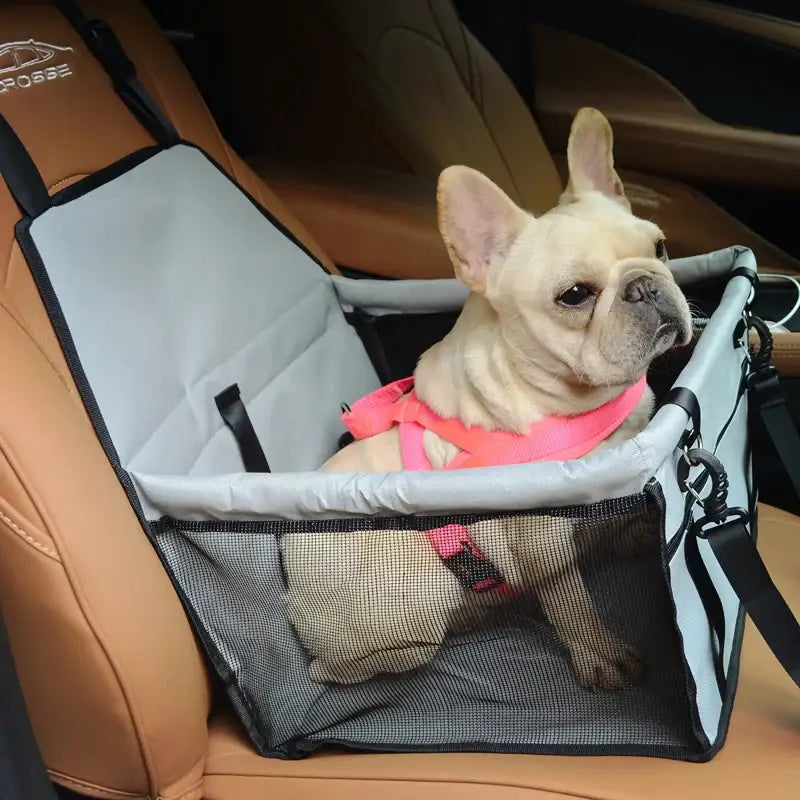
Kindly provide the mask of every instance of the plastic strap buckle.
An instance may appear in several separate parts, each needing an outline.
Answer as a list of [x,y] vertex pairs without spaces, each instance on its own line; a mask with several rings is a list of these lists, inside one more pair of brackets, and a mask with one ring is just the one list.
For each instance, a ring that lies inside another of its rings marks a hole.
[[785,403],[785,398],[781,386],[778,370],[774,366],[769,366],[752,373],[748,380],[749,388],[752,392],[758,407],[762,410],[773,408]]
[[462,584],[479,593],[490,591],[504,584],[504,578],[490,561],[480,555],[470,542],[462,542],[459,550],[452,555],[442,558],[442,562],[456,577]]

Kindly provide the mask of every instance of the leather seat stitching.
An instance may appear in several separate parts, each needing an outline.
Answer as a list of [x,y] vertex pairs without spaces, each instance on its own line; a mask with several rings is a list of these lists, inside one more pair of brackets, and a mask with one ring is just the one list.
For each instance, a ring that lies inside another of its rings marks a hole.
[[76,180],[74,181],[80,180],[87,177],[88,173],[76,173],[65,177],[59,180],[52,184],[48,187],[48,191],[52,192],[57,189],[60,185]]
[[[202,776],[183,792],[179,795],[169,798],[169,800],[190,800],[190,798],[201,797],[195,793],[202,791],[202,787],[204,782],[204,776]],[[159,794],[159,800],[167,800],[167,798]]]
[[19,312],[2,297],[0,297],[0,308],[7,312],[12,321],[16,324],[24,335],[33,345],[52,369],[60,382],[65,386],[71,397],[75,398],[77,390],[72,387],[67,378],[48,355],[43,347],[33,335],[25,323],[20,317]]
[[[63,774],[54,770],[47,770],[53,780],[59,783],[68,784],[77,788],[94,792],[100,792],[117,797],[121,800],[150,800],[150,796],[137,793],[131,793],[83,781]],[[169,800],[183,800],[187,798],[198,797],[197,792],[201,789],[203,782],[203,776],[179,795],[173,796]],[[156,800],[167,800],[164,795],[159,794]]]
[[[474,53],[476,90],[472,98],[476,108],[479,112],[487,132],[495,146],[498,156],[505,168],[517,197],[522,196],[515,177],[515,172],[511,168],[507,156],[501,147],[491,126],[483,104],[485,95],[484,88],[484,77],[477,53]],[[478,48],[480,47],[480,42],[473,36]],[[536,122],[531,118],[532,125],[536,128]],[[469,42],[466,30],[465,31],[465,39]],[[472,47],[469,52],[472,54]]]
[[27,533],[10,518],[0,510],[0,518],[6,525],[10,529],[20,536],[36,549],[47,555],[57,561],[61,562],[57,552],[33,538],[32,536]]
[[[400,31],[414,34],[434,45],[447,54],[454,63],[454,69],[464,90],[476,109],[488,135],[494,144],[498,157],[503,164],[515,191],[519,197],[520,191],[506,157],[499,145],[486,117],[483,107],[478,102],[471,88],[464,79],[459,69],[454,55],[447,46],[446,41],[439,41],[428,35],[407,26],[395,25],[385,32],[384,36],[391,32]],[[476,58],[475,63],[475,80],[482,85],[476,94],[483,94],[482,86],[483,76]],[[441,27],[433,14],[438,29],[441,36]],[[471,49],[468,47],[468,58],[472,57]],[[448,95],[443,92],[439,92],[443,99]],[[462,31],[464,27],[459,21]],[[468,34],[464,33],[465,39]],[[454,126],[456,130],[459,126]]]
[[96,785],[72,778],[52,770],[47,771],[56,782],[68,784],[83,790],[89,790],[95,792],[100,791],[110,795],[128,800],[149,800],[148,795],[130,793]]
[[11,261],[16,240],[12,235],[7,256],[5,260],[6,266],[3,282],[3,288],[7,290],[11,271]]
[[[326,775],[300,775],[278,774],[267,775],[247,774],[215,773],[206,773],[206,777],[231,778],[242,778],[300,780],[340,781],[357,782],[376,782],[430,784],[444,784],[451,786],[457,785],[446,778],[423,777],[415,778],[362,777],[350,776],[345,777]],[[603,796],[597,795],[576,794],[571,792],[542,786],[534,786],[508,781],[490,781],[462,779],[456,784],[498,787],[524,790],[529,791],[547,791],[548,793],[578,800],[606,800]]]

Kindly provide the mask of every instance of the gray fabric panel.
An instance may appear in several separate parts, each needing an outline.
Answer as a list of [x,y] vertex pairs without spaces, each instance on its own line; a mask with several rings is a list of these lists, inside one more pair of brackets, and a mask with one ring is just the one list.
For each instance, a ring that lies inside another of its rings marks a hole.
[[339,276],[331,276],[342,306],[349,311],[354,305],[376,316],[394,313],[427,313],[459,310],[463,305],[469,293],[467,287],[456,279],[416,280],[403,280],[399,281],[387,280],[350,279]]
[[[743,397],[734,413],[741,374],[742,352],[730,348],[706,368],[708,385],[716,387],[717,394],[715,402],[701,402],[705,449],[717,454],[724,464],[729,465],[730,488],[729,505],[748,507],[747,490],[740,465],[745,451],[743,436],[746,432],[747,402]],[[712,656],[712,640],[706,614],[699,595],[687,569],[684,552],[685,537],[669,565],[678,624],[682,634],[685,657],[694,679],[697,691],[696,698],[700,721],[710,741],[716,738],[722,707]],[[656,476],[664,491],[667,508],[666,532],[668,540],[679,534],[683,520],[685,495],[677,485],[676,474],[677,462],[682,456],[673,453]],[[730,655],[739,603],[707,548],[706,543],[700,542],[701,552],[723,603],[726,619],[726,664]],[[735,419],[729,424],[719,444],[717,440],[733,413]],[[693,518],[702,516],[702,509],[694,507]],[[690,477],[696,477],[700,469],[690,472]]]
[[669,267],[677,283],[681,285],[721,276],[732,270],[731,263],[735,261],[737,267],[748,267],[756,271],[756,262],[752,251],[740,246],[734,246],[702,255],[670,260]]
[[[749,504],[748,477],[744,467],[747,450],[747,394],[735,404],[740,385],[745,348],[734,349],[731,345],[731,335],[750,290],[750,283],[744,277],[729,282],[720,306],[700,340],[690,361],[674,385],[692,389],[700,401],[702,413],[703,447],[716,454],[727,467],[730,482],[728,506],[747,508]],[[697,592],[693,585],[686,591],[672,583],[689,664],[698,686],[698,706],[707,735],[713,740],[717,733],[720,700],[710,658],[711,639],[702,607],[697,617]],[[700,541],[700,550],[723,605],[726,619],[726,647],[724,657],[726,669],[729,663],[739,602],[705,543]],[[667,499],[667,533],[678,529],[683,504]],[[670,567],[675,580],[683,581],[679,574],[686,569],[682,547],[672,560]],[[756,269],[755,259],[750,251],[738,247],[736,265]],[[674,481],[674,470],[667,466],[670,477],[664,476],[664,482]],[[694,519],[703,513],[695,506]]]
[[[737,403],[745,354],[744,347],[735,350],[731,345],[731,332],[750,289],[749,282],[743,278],[731,282],[726,291],[723,303],[697,345],[693,357],[674,385],[692,388],[701,403],[703,438],[702,446],[717,455],[728,468],[730,484],[728,505],[748,508],[749,500],[748,474],[741,467],[746,452],[747,430],[747,396],[743,396]],[[697,708],[703,728],[711,742],[716,739],[722,706],[712,658],[712,639],[705,612],[696,588],[688,574],[682,542],[670,563],[670,573],[679,626],[683,635],[685,656],[697,688]],[[722,602],[725,615],[726,635],[724,662],[727,670],[731,655],[739,603],[706,542],[699,542],[701,554]],[[658,479],[664,488],[667,505],[667,537],[679,531],[684,509],[683,499],[675,478],[675,462],[681,457],[674,452],[659,472]],[[756,267],[750,251],[741,251],[736,266]],[[703,511],[696,506],[692,517],[699,518]]]
[[[343,309],[350,311],[354,305],[376,316],[395,313],[430,313],[459,310],[463,305],[470,291],[457,279],[416,280],[388,280],[354,279],[333,275],[332,280]],[[743,248],[734,247],[695,257],[670,260],[670,269],[680,285],[722,275],[730,271],[732,262],[739,256],[738,266],[752,266],[755,270],[755,263],[751,253]]]
[[[618,497],[637,492],[672,454],[686,423],[686,413],[672,406],[660,409],[644,432],[619,447],[577,460],[456,471],[400,472],[375,475],[353,474],[328,475],[316,473],[273,475],[238,474],[198,479],[136,471],[135,478],[140,489],[165,513],[186,519],[319,518],[367,514],[399,514],[453,511],[512,510],[522,508],[592,502],[611,497]],[[699,341],[691,361],[675,383],[689,388],[698,396],[712,426],[719,387],[712,378],[720,364],[730,364],[732,333],[750,290],[750,282],[742,276],[729,282],[719,307]],[[752,257],[748,250],[737,258],[739,266],[751,263]],[[727,251],[729,269],[733,251]],[[723,255],[714,256],[722,264]]]
[[231,383],[237,382],[273,470],[313,470],[333,452],[340,428],[338,408],[380,385],[356,334],[343,318],[328,275],[271,223],[198,150],[180,145],[154,157],[119,178],[66,205],[54,207],[33,223],[31,233],[48,271],[94,394],[123,465],[150,473],[202,475],[234,472],[243,469],[237,446],[219,416],[212,398]]

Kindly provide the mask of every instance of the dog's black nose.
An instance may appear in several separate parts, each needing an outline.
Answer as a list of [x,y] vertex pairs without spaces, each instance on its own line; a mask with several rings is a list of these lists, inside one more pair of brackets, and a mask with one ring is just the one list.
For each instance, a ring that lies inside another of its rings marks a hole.
[[629,282],[625,289],[623,297],[625,301],[636,303],[647,301],[653,303],[658,301],[660,294],[658,282],[649,276],[640,276]]

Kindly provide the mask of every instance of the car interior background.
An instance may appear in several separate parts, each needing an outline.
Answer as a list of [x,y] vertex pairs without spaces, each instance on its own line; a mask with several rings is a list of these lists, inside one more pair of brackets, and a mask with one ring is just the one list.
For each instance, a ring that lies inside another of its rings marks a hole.
[[[578,106],[595,105],[608,115],[616,134],[617,163],[636,210],[665,227],[671,256],[701,253],[738,243],[753,248],[762,271],[798,276],[800,253],[794,231],[800,181],[800,123],[796,114],[800,39],[789,4],[774,3],[773,17],[753,13],[746,3],[604,2],[481,2],[318,0],[277,4],[230,0],[226,3],[85,1],[85,12],[109,20],[148,88],[185,138],[200,144],[333,272],[384,277],[449,277],[452,271],[435,224],[435,179],[442,167],[462,162],[482,170],[534,213],[553,205],[562,186],[567,123]],[[52,779],[63,797],[241,800],[266,797],[478,797],[692,797],[791,797],[800,753],[800,708],[795,690],[752,628],[746,635],[740,688],[728,743],[715,762],[702,766],[647,759],[470,754],[376,755],[333,753],[296,763],[258,758],[217,691],[174,590],[140,529],[96,439],[14,236],[17,204],[0,182],[4,245],[0,346],[8,387],[0,399],[0,605],[27,711],[47,772],[39,770],[21,733],[2,726],[23,716],[0,648],[3,706],[0,728],[0,782],[36,799]],[[43,83],[19,81],[18,62],[0,60],[0,111],[27,144],[52,193],[151,142],[82,42],[51,3],[19,1],[0,4],[0,44],[35,40],[61,46],[66,69]],[[755,465],[761,485],[760,550],[791,606],[800,608],[800,506],[767,439],[754,428]],[[796,420],[800,413],[800,314],[795,312],[776,336],[776,357]],[[792,310],[796,295],[790,281],[763,283],[756,311],[775,322]]]
[[[151,3],[194,75],[227,139],[284,200],[341,268],[384,277],[445,277],[452,271],[435,223],[435,180],[441,168],[462,162],[482,171],[535,214],[553,206],[564,182],[566,140],[571,118],[581,105],[595,105],[607,115],[614,130],[616,164],[635,213],[656,219],[666,232],[672,258],[711,251],[734,241],[754,249],[762,272],[795,275],[800,267],[800,252],[791,230],[800,206],[795,188],[800,182],[799,70],[797,12],[785,11],[786,23],[720,4],[699,14],[694,4],[622,1],[553,3],[530,0],[509,0],[496,4],[447,0],[373,3],[368,0],[305,0],[277,5],[232,0],[223,11],[211,3],[182,8],[172,3]],[[800,329],[796,286],[783,280],[763,283],[758,311],[767,319]],[[800,513],[800,504],[763,445],[756,452],[766,500]],[[775,360],[787,378],[797,373],[795,337],[778,335]],[[798,391],[794,381],[786,384],[794,412],[800,413]],[[681,58],[675,58],[675,41],[682,41]]]

